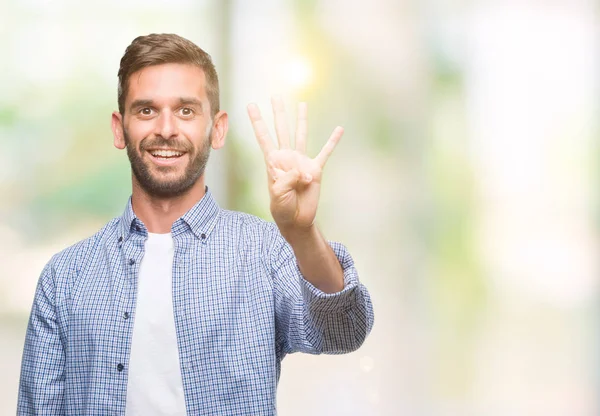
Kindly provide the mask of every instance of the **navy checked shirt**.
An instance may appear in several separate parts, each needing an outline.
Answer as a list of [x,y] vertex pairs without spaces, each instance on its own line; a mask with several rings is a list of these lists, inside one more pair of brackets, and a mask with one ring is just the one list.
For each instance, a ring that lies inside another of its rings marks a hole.
[[[285,355],[294,352],[339,354],[357,350],[373,326],[373,309],[367,289],[359,282],[351,257],[341,244],[330,243],[344,270],[345,288],[339,293],[325,295],[302,277],[291,248],[274,225],[247,214],[220,209],[208,190],[200,202],[174,223],[171,230],[175,246],[173,269],[173,305],[187,415],[276,415],[276,391],[281,361]],[[130,200],[122,216],[114,219],[93,236],[55,255],[43,270],[38,284],[25,340],[17,415],[125,415],[129,358],[135,313],[137,280],[148,230],[133,212]]]

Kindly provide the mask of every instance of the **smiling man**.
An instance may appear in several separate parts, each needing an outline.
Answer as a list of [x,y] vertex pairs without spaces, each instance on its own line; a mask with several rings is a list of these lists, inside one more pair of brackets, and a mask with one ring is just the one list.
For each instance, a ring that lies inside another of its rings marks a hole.
[[178,36],[155,34],[136,38],[126,50],[119,69],[118,110],[111,115],[115,147],[126,150],[132,169],[132,194],[122,215],[109,222],[98,233],[55,255],[42,271],[36,292],[25,343],[18,403],[18,415],[276,415],[276,385],[284,355],[295,352],[340,354],[358,349],[371,329],[374,315],[368,291],[359,281],[352,259],[343,245],[325,241],[314,222],[318,204],[323,167],[344,132],[338,126],[315,159],[306,156],[307,112],[305,103],[299,106],[294,148],[287,128],[282,100],[272,100],[279,147],[275,146],[256,105],[249,105],[247,110],[266,163],[273,224],[247,214],[221,209],[205,186],[204,171],[211,150],[223,147],[228,127],[228,114],[220,109],[218,79],[211,57],[193,43]]

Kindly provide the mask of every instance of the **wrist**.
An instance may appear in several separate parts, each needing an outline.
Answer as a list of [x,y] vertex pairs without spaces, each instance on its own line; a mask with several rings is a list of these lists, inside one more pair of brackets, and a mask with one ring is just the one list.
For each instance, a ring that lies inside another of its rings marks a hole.
[[293,246],[305,242],[315,241],[313,240],[318,237],[319,234],[316,226],[314,223],[306,227],[292,226],[278,226],[281,234],[288,243]]

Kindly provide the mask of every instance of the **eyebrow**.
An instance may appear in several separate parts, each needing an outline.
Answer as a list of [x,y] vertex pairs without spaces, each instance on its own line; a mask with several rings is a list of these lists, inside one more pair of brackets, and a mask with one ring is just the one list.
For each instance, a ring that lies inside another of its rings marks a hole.
[[202,109],[202,103],[199,99],[192,97],[180,97],[180,104],[183,105],[195,105]]
[[[202,102],[199,99],[192,97],[179,97],[179,105],[193,105],[197,106],[201,111],[203,108]],[[137,108],[148,106],[153,106],[155,102],[151,99],[139,99],[134,101],[133,101],[130,108],[134,110]]]
[[149,99],[139,99],[132,102],[130,107],[131,109],[135,109],[139,107],[150,106],[154,105],[153,104],[153,100]]

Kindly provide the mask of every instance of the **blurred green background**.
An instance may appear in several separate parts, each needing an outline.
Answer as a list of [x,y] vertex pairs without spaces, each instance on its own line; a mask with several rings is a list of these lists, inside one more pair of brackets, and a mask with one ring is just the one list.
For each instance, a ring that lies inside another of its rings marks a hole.
[[5,0],[0,2],[0,349],[0,414],[14,414],[24,333],[39,272],[54,253],[91,234],[123,210],[131,189],[127,156],[113,147],[109,116],[116,107],[117,69],[126,46],[139,34],[171,32],[188,38],[213,55],[220,76],[223,106],[230,114],[231,132],[224,150],[212,153],[206,180],[222,206],[270,218],[263,161],[245,113],[246,103],[257,102],[268,117],[270,95],[282,93],[291,115],[298,100],[309,101],[310,153],[316,154],[336,125],[344,125],[346,133],[327,165],[318,220],[327,238],[344,242],[354,255],[362,280],[372,292],[376,316],[374,331],[359,352],[337,357],[289,356],[284,361],[278,396],[280,415],[595,415],[599,413],[598,264],[598,126],[600,63],[598,2],[579,0],[535,1],[297,0],[278,1],[168,0],[80,2],[72,0]]

